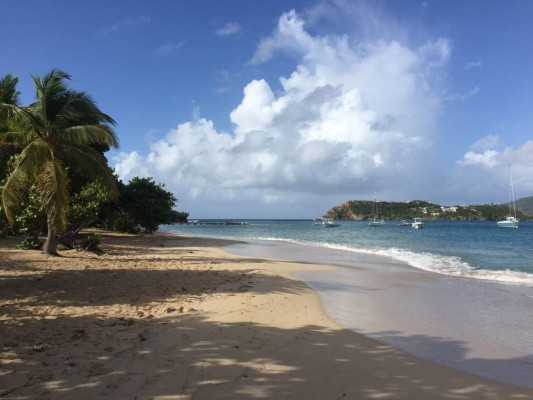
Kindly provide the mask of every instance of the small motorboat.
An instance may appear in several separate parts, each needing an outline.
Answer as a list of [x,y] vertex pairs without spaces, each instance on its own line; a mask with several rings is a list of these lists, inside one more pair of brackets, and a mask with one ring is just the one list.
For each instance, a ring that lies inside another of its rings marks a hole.
[[420,229],[424,228],[424,225],[421,219],[419,218],[415,218],[413,224],[412,222],[411,226],[416,229]]
[[339,223],[333,219],[324,219],[322,223],[323,226],[328,228],[329,227],[336,227],[340,226],[340,223]]

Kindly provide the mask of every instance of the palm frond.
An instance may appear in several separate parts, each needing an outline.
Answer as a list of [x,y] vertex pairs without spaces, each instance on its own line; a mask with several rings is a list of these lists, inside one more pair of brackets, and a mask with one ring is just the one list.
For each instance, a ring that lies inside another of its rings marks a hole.
[[14,214],[25,198],[27,190],[38,176],[41,167],[50,157],[49,147],[43,141],[34,141],[24,148],[20,155],[17,158],[13,172],[9,176],[2,191],[2,202],[8,219],[11,224],[14,222]]
[[42,120],[49,121],[53,121],[55,116],[62,107],[68,89],[64,81],[66,80],[70,80],[70,75],[58,69],[53,69],[47,74],[41,78],[37,76],[32,76],[36,90],[36,102],[31,105],[39,114]]
[[23,147],[36,138],[35,128],[43,124],[41,124],[37,116],[33,114],[31,109],[27,107],[20,107],[8,104],[0,104],[0,109],[5,111],[8,117],[3,129],[4,131],[0,133],[0,144],[11,144]]
[[9,74],[0,79],[0,103],[6,103],[16,105],[20,104],[19,103],[20,92],[16,88],[18,82],[18,78],[11,74]]
[[1,106],[4,105],[10,105],[17,106],[19,103],[20,92],[16,88],[19,79],[15,77],[11,74],[7,74],[4,78],[0,79],[0,131],[4,130],[7,125],[11,114],[10,112],[10,108]]
[[37,92],[37,97],[45,99],[52,95],[53,96],[57,95],[58,92],[63,92],[67,90],[64,80],[69,80],[72,78],[69,74],[58,69],[52,69],[45,75],[42,78],[38,76],[32,76],[33,81]]
[[32,134],[27,132],[5,132],[0,134],[0,147],[4,145],[10,145],[20,147],[24,147],[30,143],[34,138]]
[[21,170],[15,169],[8,178],[2,190],[2,203],[7,217],[10,224],[13,224],[16,211],[18,210],[25,199],[27,190],[31,185],[31,178]]
[[45,210],[47,212],[48,218],[52,220],[58,232],[62,232],[65,228],[67,223],[68,203],[68,179],[66,171],[61,161],[56,158],[45,163],[40,171],[36,183],[36,187],[39,194]]
[[4,103],[0,105],[0,109],[7,114],[7,119],[6,130],[31,133],[35,135],[35,132],[42,131],[44,127],[43,122],[38,113],[36,113],[34,108],[30,107],[22,107]]
[[24,119],[28,118],[31,119],[35,118],[28,107],[23,107],[12,104],[6,103],[0,103],[0,110],[7,113],[14,118],[19,119]]
[[91,179],[99,180],[107,190],[109,190],[112,197],[115,198],[118,196],[118,191],[116,187],[115,180],[111,169],[107,165],[106,159],[100,153],[89,146],[85,145],[80,145],[76,146],[68,146],[65,150],[66,155],[70,160],[74,161],[75,165],[84,176]]
[[52,150],[48,144],[41,140],[34,140],[23,149],[16,162],[15,170],[20,170],[24,175],[28,176],[30,180],[35,178],[44,165],[52,159]]
[[69,90],[66,94],[62,108],[57,114],[55,123],[63,129],[69,128],[73,126],[92,125],[104,125],[110,127],[115,126],[116,122],[110,117],[99,109],[95,102],[87,93],[71,90]]
[[111,146],[117,148],[119,144],[114,131],[109,126],[103,125],[85,125],[81,126],[76,126],[63,130],[62,138],[67,142],[76,145],[81,145],[94,144]]

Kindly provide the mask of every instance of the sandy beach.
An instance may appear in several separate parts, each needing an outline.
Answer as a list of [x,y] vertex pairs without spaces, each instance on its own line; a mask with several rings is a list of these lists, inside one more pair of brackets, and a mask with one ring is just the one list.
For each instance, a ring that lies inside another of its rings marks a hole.
[[150,236],[102,233],[103,256],[73,250],[61,251],[62,257],[47,257],[38,252],[17,250],[13,239],[0,239],[0,398],[19,399],[299,399],[533,399],[533,390],[468,375],[415,357],[343,328],[326,315],[315,292],[293,276],[295,272],[332,268],[325,266],[252,258],[227,254],[223,248],[231,241],[155,234]]

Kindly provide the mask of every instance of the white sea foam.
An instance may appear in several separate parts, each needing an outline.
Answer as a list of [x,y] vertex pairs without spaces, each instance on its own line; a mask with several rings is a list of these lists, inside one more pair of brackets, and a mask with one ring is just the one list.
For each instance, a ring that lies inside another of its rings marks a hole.
[[378,255],[389,257],[404,262],[413,267],[427,271],[447,275],[503,282],[525,284],[533,284],[533,274],[523,272],[508,270],[496,270],[476,269],[459,257],[455,256],[447,256],[424,252],[417,252],[396,248],[383,249],[373,248],[360,248],[343,245],[327,243],[307,242],[288,239],[271,238],[267,240],[283,241],[296,244],[326,247],[332,249]]
[[502,270],[498,271],[482,269],[477,269],[473,267],[459,257],[438,255],[430,253],[418,253],[400,249],[392,248],[378,251],[378,254],[386,255],[405,262],[412,266],[424,270],[449,275],[496,281],[526,284],[533,284],[533,275],[523,272],[507,270]]
[[392,248],[377,251],[376,253],[394,258],[405,262],[411,266],[427,271],[448,275],[504,282],[526,284],[533,284],[533,275],[523,272],[508,270],[498,271],[482,269],[476,269],[458,257],[452,256],[445,256],[428,253],[418,253],[406,250]]
[[[413,267],[427,271],[446,275],[519,284],[533,285],[533,274],[505,269],[507,270],[499,270],[477,269],[459,257],[455,256],[448,256],[427,252],[419,252],[398,248],[369,248],[332,243],[328,243],[305,240],[267,236],[248,237],[247,239],[271,242],[280,242],[317,247],[322,247],[339,250],[390,257],[396,260],[404,262]],[[234,236],[225,236],[229,238],[242,239],[238,234]]]

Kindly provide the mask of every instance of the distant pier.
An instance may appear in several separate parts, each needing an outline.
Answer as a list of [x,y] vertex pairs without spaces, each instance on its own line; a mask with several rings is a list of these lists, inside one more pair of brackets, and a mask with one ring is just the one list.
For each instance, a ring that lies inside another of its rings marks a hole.
[[218,220],[192,220],[187,222],[188,225],[247,225],[247,221],[242,221],[222,220],[224,221]]

